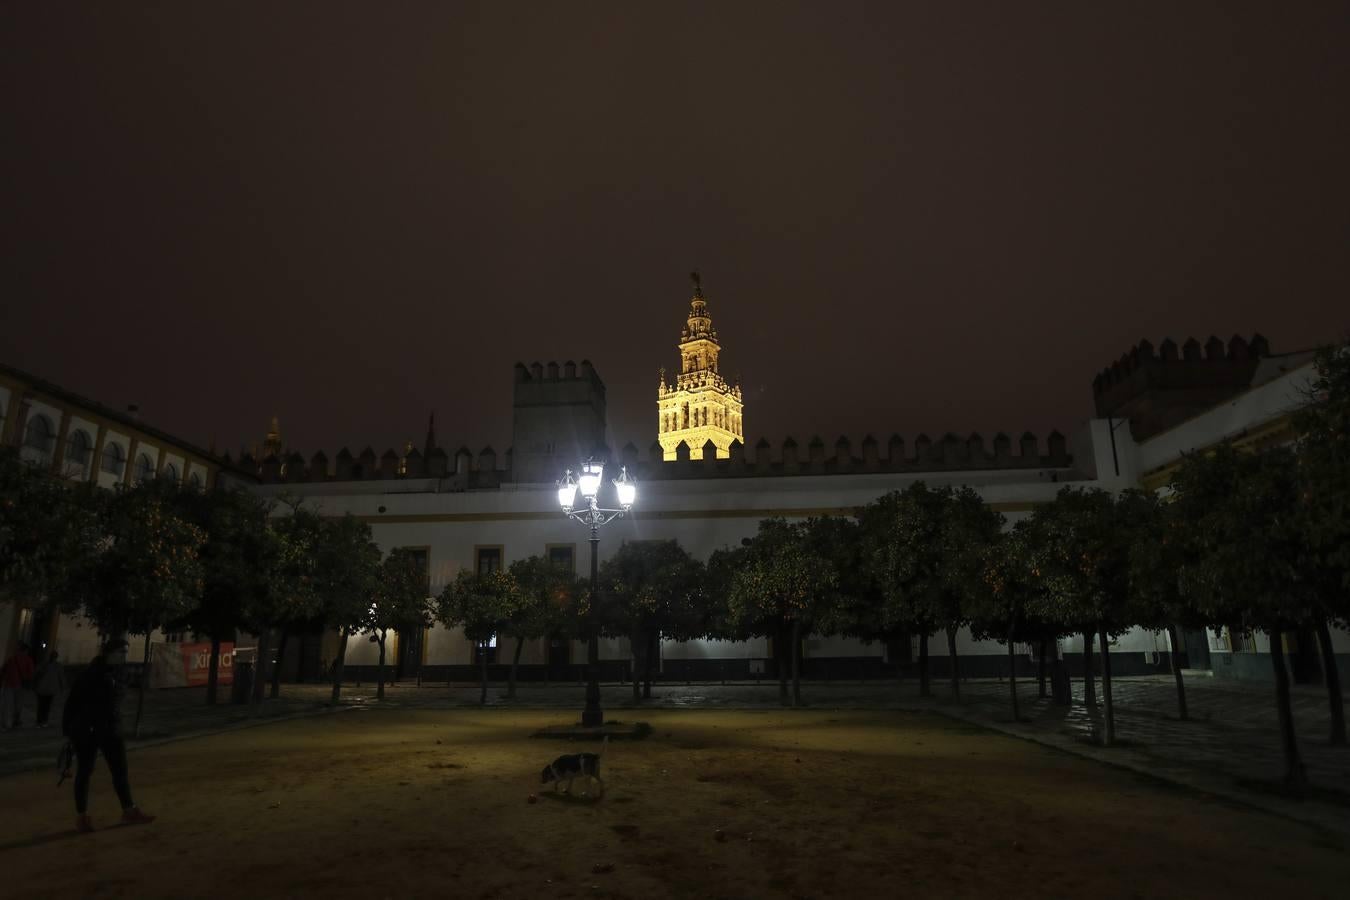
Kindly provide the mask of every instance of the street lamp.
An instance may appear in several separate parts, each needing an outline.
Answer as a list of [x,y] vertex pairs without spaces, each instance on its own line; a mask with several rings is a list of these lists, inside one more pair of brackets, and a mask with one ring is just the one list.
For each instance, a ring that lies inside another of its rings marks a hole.
[[[622,467],[620,477],[612,482],[616,489],[620,509],[601,509],[597,501],[603,478],[604,462],[592,458],[583,463],[579,474],[575,479],[571,470],[567,470],[562,481],[558,482],[558,501],[566,516],[590,527],[591,626],[587,650],[587,675],[586,704],[582,719],[582,727],[597,727],[603,724],[603,714],[600,703],[598,634],[595,625],[595,605],[598,595],[598,547],[600,526],[622,516],[630,510],[636,499],[636,483],[628,478],[626,467]],[[577,506],[578,492],[581,496],[581,504]]]

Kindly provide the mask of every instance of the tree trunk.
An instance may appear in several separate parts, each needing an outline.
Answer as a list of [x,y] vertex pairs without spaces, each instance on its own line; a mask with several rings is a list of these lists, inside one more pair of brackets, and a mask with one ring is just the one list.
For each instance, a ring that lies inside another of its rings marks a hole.
[[1300,757],[1291,709],[1288,674],[1286,670],[1281,631],[1270,631],[1270,647],[1276,685],[1277,703],[1285,764],[1284,780],[1287,786],[1300,794],[1307,786],[1306,772]]
[[1089,707],[1095,707],[1096,703],[1093,680],[1092,661],[1092,645],[1093,633],[1085,631],[1083,635],[1084,684],[1085,698],[1085,704]]
[[1109,640],[1108,635],[1104,628],[1099,633],[1102,658],[1102,690],[1104,705],[1104,715],[1103,746],[1112,746],[1114,742],[1114,723],[1110,663]]
[[1037,672],[1038,682],[1038,697],[1042,699],[1046,698],[1046,668],[1047,646],[1048,639],[1042,635],[1039,642],[1038,653],[1038,668]]
[[350,628],[342,627],[339,631],[339,642],[338,653],[333,673],[333,682],[330,703],[336,705],[339,701],[345,666],[345,656],[350,635]]
[[645,677],[643,689],[643,699],[651,699],[652,679],[655,658],[659,650],[659,639],[660,632],[654,630],[648,637],[648,648],[645,663]]
[[792,704],[793,708],[801,706],[800,674],[801,641],[800,636],[800,621],[794,617],[792,629],[792,671],[793,691]]
[[1177,690],[1179,718],[1184,721],[1188,719],[1185,691],[1178,652],[1178,635],[1175,625],[1169,623],[1167,627],[1171,651],[1169,656]]
[[778,627],[778,636],[774,643],[775,645],[776,666],[778,670],[780,691],[780,703],[784,706],[789,705],[788,679],[789,675],[790,655],[786,639],[787,629],[780,623]]
[[946,630],[951,672],[951,686],[953,699],[960,700],[959,674],[959,660],[956,645],[956,625],[949,625]]
[[377,699],[381,700],[385,699],[385,664],[387,640],[387,628],[380,631],[378,643],[379,648],[377,682]]
[[920,636],[919,649],[919,666],[920,696],[925,697],[931,696],[929,681],[928,658],[928,634],[925,630]]
[[256,661],[253,676],[254,680],[251,689],[252,708],[251,713],[256,716],[260,711],[265,689],[267,676],[270,670],[267,664],[270,657],[271,631],[265,627],[262,633],[258,635]]
[[278,697],[281,672],[283,666],[286,649],[290,635],[290,628],[282,628],[277,655],[278,659],[277,664],[272,667],[270,690],[270,697],[274,699]]
[[1326,618],[1319,618],[1317,622],[1317,630],[1319,645],[1331,714],[1331,724],[1330,743],[1334,746],[1344,746],[1347,741],[1342,692],[1334,650]]
[[140,728],[144,703],[145,687],[149,674],[150,652],[150,633],[146,632],[143,656],[143,663],[139,685],[136,715],[133,736],[138,738],[140,734]]
[[1010,625],[1007,641],[1009,669],[1009,684],[1012,712],[1014,722],[1020,721],[1020,713],[1018,701],[1015,672],[1015,653],[1014,628]]
[[221,641],[218,635],[213,634],[211,638],[211,651],[209,660],[208,679],[206,695],[206,704],[213,706],[217,704],[219,665],[219,657]]
[[[646,643],[642,634],[637,632],[630,636],[630,648],[633,661],[632,670],[632,699],[636,703],[641,702],[641,679],[640,672],[641,656],[645,654]],[[640,652],[639,647],[643,648]]]
[[488,659],[489,643],[486,638],[480,644],[481,659],[480,678],[480,706],[485,706],[486,702],[488,687]]
[[508,698],[513,700],[516,696],[516,692],[517,670],[519,659],[522,653],[524,640],[524,636],[518,636],[517,641],[517,645],[513,657],[510,670],[508,684]]

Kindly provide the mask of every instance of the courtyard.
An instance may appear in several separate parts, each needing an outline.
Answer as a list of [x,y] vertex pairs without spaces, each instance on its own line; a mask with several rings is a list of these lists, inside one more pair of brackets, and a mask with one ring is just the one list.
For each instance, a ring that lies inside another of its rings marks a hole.
[[[0,805],[6,825],[0,853],[6,881],[29,897],[308,896],[341,897],[817,897],[935,895],[1247,896],[1296,889],[1301,896],[1336,896],[1348,861],[1341,836],[928,712],[896,710],[655,709],[614,711],[627,722],[636,714],[654,728],[647,740],[610,742],[604,756],[605,797],[556,795],[539,784],[539,770],[557,755],[596,747],[530,737],[536,729],[568,720],[563,710],[369,708],[359,704],[340,711],[135,749],[129,760],[138,803],[161,818],[148,827],[106,827],[89,836],[73,832],[69,782],[57,791],[51,769],[7,775]],[[116,802],[101,762],[90,803],[97,825],[116,822]]]

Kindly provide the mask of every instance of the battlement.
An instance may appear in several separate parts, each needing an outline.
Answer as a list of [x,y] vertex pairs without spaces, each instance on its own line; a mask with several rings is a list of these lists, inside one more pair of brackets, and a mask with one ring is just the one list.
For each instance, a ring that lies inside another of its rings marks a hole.
[[1271,354],[1270,344],[1264,336],[1255,333],[1249,342],[1236,334],[1226,343],[1211,335],[1203,346],[1195,337],[1188,338],[1180,347],[1170,338],[1165,338],[1156,351],[1149,341],[1143,340],[1093,379],[1094,404],[1098,416],[1129,419],[1135,440],[1142,440],[1249,388],[1260,359]]
[[693,459],[693,448],[683,441],[677,445],[674,460],[666,460],[659,440],[648,448],[645,456],[630,442],[613,459],[643,480],[690,479],[717,477],[769,477],[879,473],[916,473],[1013,469],[1064,469],[1073,465],[1065,437],[1056,430],[1048,435],[1044,454],[1037,437],[1028,431],[1017,440],[1017,452],[1013,453],[1013,440],[1003,432],[994,436],[988,449],[979,433],[962,438],[950,432],[935,442],[922,433],[915,438],[912,450],[907,451],[904,438],[892,434],[883,451],[877,439],[869,434],[861,441],[856,455],[852,441],[843,435],[835,441],[831,453],[818,435],[808,442],[804,457],[797,442],[789,436],[776,449],[762,438],[749,453],[741,441],[733,441],[728,458],[717,459],[713,442],[705,442],[702,459]]
[[451,454],[437,446],[425,455],[415,447],[401,453],[390,448],[378,457],[372,447],[368,446],[355,456],[345,447],[338,452],[332,464],[324,451],[315,452],[307,461],[298,451],[282,455],[270,454],[259,460],[246,453],[237,463],[244,470],[256,473],[264,484],[343,482],[381,480],[440,479],[438,490],[451,492],[475,489],[491,489],[511,480],[512,452],[509,448],[499,461],[497,453],[489,445],[475,454],[463,445]]
[[[1043,446],[1037,436],[1025,431],[1016,441],[1000,431],[987,446],[978,432],[964,437],[949,433],[936,441],[921,433],[909,449],[901,436],[893,434],[883,447],[873,435],[864,436],[855,454],[853,441],[841,435],[830,449],[820,437],[811,438],[804,451],[790,436],[776,448],[761,439],[749,453],[738,440],[731,444],[730,458],[717,459],[711,440],[705,444],[703,460],[692,459],[692,449],[681,440],[674,460],[664,460],[660,442],[654,442],[644,455],[631,441],[615,454],[602,444],[592,449],[598,456],[627,467],[633,476],[643,480],[696,479],[719,477],[769,477],[879,473],[919,473],[994,470],[1066,469],[1073,464],[1064,435],[1052,430]],[[331,463],[321,450],[307,460],[297,452],[283,457],[270,455],[259,461],[246,454],[238,463],[247,471],[257,471],[264,484],[424,479],[439,479],[441,491],[492,489],[520,479],[513,474],[513,452],[510,448],[500,457],[489,445],[475,454],[463,445],[452,454],[437,446],[425,457],[416,447],[401,454],[390,448],[378,456],[369,445],[356,457],[345,446]],[[565,468],[560,462],[554,478]]]
[[575,361],[569,360],[561,364],[555,361],[550,361],[545,364],[536,361],[528,366],[521,362],[516,362],[514,366],[514,381],[517,385],[528,383],[546,383],[572,381],[588,381],[598,385],[603,392],[603,385],[589,360],[583,359],[579,369]]

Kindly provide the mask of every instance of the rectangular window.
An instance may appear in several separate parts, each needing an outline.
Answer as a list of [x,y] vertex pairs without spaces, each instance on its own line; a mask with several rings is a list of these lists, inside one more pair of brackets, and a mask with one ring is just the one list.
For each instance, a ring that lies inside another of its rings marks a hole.
[[426,579],[428,596],[431,592],[430,585],[429,552],[429,547],[423,546],[409,547],[400,548],[411,554],[424,574]]
[[548,545],[546,549],[548,562],[575,573],[575,545],[571,544]]
[[484,546],[475,548],[475,571],[480,575],[484,575],[502,570],[502,546]]

